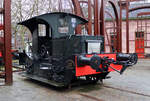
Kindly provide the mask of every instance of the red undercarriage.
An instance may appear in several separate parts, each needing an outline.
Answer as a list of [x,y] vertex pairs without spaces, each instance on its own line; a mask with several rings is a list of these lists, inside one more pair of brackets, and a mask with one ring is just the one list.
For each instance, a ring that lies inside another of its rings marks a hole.
[[[77,66],[77,56],[75,60],[76,66],[76,75],[77,77],[82,76],[95,74],[99,74],[101,72],[95,72],[97,71],[93,69],[88,65],[87,65],[80,67]],[[110,58],[114,58],[112,59],[116,60],[116,54],[96,54],[101,57],[108,56]],[[111,64],[111,66],[117,70],[121,70],[122,69],[122,65],[117,65]],[[110,72],[115,71],[113,69],[109,68],[108,71]],[[91,57],[94,55],[86,55],[86,57]],[[100,68],[102,67],[101,65]]]

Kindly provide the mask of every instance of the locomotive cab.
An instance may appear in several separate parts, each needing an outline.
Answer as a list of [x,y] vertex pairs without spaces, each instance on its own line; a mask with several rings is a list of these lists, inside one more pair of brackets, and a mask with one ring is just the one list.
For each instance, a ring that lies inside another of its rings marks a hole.
[[[63,39],[65,37],[70,37],[74,35],[75,35],[75,30],[76,26],[80,24],[84,24],[88,22],[86,20],[82,18],[71,14],[65,13],[49,13],[47,14],[46,14],[32,18],[28,20],[24,21],[18,24],[20,24],[25,26],[31,31],[32,35],[32,46],[33,54],[34,54],[38,53],[41,48],[42,47],[47,46],[45,47],[49,47],[49,53],[50,55],[54,55],[58,52],[54,52],[57,51],[52,47],[58,44],[59,42],[56,44],[54,41],[57,41],[57,39]],[[48,42],[48,46],[47,44]],[[60,46],[62,46],[61,44]],[[52,41],[53,40],[53,43]]]
[[[117,56],[123,56],[120,54],[112,53],[108,54],[104,54],[104,37],[102,36],[77,35],[75,32],[76,27],[80,24],[86,24],[87,22],[86,20],[78,16],[72,14],[59,12],[60,13],[49,13],[31,18],[31,19],[24,21],[18,24],[26,26],[31,32],[32,34],[32,45],[31,49],[32,55],[28,56],[27,52],[21,53],[20,56],[20,61],[23,60],[21,64],[25,64],[26,71],[25,75],[30,78],[34,79],[51,84],[57,86],[64,86],[68,85],[73,82],[76,82],[80,77],[85,76],[86,78],[85,82],[86,81],[90,81],[94,82],[100,80],[105,79],[107,74],[112,71],[116,71],[121,73],[125,70],[127,66],[127,62],[131,62],[135,64],[137,62],[135,53],[127,56],[128,55],[122,55],[126,57],[127,61],[126,63],[126,60],[122,62],[122,60],[118,62],[117,61]],[[130,60],[134,60],[135,61],[130,61]]]

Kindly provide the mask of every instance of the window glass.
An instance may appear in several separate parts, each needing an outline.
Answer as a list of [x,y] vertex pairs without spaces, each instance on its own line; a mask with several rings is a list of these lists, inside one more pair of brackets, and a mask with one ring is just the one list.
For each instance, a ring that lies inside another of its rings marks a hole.
[[100,49],[101,45],[101,43],[99,42],[94,42],[96,43],[92,42],[88,42],[87,46],[88,44],[88,49],[87,47],[88,51],[87,49],[88,54],[96,53],[100,53],[101,49],[100,51],[101,47]]
[[52,30],[49,26],[49,37],[52,37]]
[[69,29],[67,21],[65,18],[61,18],[59,19],[59,23],[58,32],[61,33],[68,33],[69,31]]
[[46,25],[42,24],[38,24],[38,32],[39,34],[37,35],[42,36],[46,36]]
[[136,38],[144,38],[144,32],[143,31],[139,32],[141,31],[137,32],[136,33]]

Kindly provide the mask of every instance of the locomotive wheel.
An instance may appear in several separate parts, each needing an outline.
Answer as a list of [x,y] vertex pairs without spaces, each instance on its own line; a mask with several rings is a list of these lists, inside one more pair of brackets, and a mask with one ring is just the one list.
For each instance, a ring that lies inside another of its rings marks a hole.
[[106,76],[110,73],[108,72],[104,73],[102,73],[97,75],[91,76],[86,76],[86,80],[90,82],[97,83],[99,80],[102,84],[103,83],[103,79],[107,79],[107,77]]
[[90,82],[97,83],[99,79],[99,77],[95,76],[86,76],[86,80]]
[[29,72],[29,74],[32,73],[33,73],[32,64],[33,66],[32,60],[31,60],[28,58],[26,58],[25,64],[25,68],[28,74]]
[[44,58],[50,55],[49,54],[49,53],[45,45],[44,44],[40,47],[42,48],[39,50],[40,57]]

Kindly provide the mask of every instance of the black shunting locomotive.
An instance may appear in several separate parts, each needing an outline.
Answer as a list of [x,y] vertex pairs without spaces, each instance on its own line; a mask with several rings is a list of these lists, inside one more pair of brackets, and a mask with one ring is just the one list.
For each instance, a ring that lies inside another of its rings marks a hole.
[[75,83],[79,81],[84,82],[97,82],[98,80],[102,81],[103,79],[107,78],[108,73],[114,71],[119,72],[121,75],[126,69],[126,68],[135,64],[136,64],[138,59],[135,53],[131,54],[115,53],[104,53],[104,36],[99,36],[79,35],[75,33],[76,27],[80,24],[86,24],[87,22],[86,20],[78,16],[72,14],[60,12],[55,13],[49,13],[34,17],[28,20],[19,23],[20,25],[24,25],[29,29],[32,34],[32,42],[28,44],[27,49],[20,53],[19,54],[19,60],[20,64],[25,66],[25,76],[30,78],[50,84],[56,86],[67,86],[70,84]]

